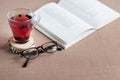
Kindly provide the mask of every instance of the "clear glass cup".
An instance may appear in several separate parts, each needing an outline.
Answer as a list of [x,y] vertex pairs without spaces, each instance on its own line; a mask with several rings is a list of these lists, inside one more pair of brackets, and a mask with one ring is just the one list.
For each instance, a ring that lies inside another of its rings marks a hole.
[[29,41],[30,34],[33,28],[33,26],[34,26],[40,21],[40,17],[39,17],[32,12],[31,10],[22,8],[16,8],[18,9],[14,9],[8,12],[8,16],[7,14],[9,24],[12,32],[13,34],[13,40],[17,43],[25,43]]

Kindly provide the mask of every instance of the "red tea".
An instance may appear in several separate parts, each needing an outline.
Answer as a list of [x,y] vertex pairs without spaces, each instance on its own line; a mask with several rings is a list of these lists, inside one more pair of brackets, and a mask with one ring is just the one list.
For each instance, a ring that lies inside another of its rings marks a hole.
[[10,26],[12,30],[14,38],[17,43],[26,43],[29,39],[30,33],[32,29],[32,25],[33,26],[31,22],[31,18],[33,18],[29,15],[24,15],[18,14],[20,15],[16,15],[12,17],[11,18],[9,21]]

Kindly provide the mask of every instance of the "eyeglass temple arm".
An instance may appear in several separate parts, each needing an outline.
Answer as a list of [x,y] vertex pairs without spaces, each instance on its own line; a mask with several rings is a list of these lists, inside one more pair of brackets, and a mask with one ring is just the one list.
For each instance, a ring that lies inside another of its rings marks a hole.
[[28,61],[29,63],[29,57],[25,62],[22,67],[24,68],[27,67]]
[[57,50],[60,51],[63,49],[59,47],[58,46]]

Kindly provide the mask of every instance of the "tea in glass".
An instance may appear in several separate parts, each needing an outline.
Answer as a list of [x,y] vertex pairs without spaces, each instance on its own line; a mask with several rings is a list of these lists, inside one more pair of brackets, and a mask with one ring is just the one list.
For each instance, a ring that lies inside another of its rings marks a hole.
[[17,9],[11,10],[8,14],[8,19],[10,26],[11,29],[13,34],[13,38],[16,43],[25,43],[29,41],[30,34],[33,28],[33,17],[35,17],[34,13],[30,10],[29,9],[19,8]]

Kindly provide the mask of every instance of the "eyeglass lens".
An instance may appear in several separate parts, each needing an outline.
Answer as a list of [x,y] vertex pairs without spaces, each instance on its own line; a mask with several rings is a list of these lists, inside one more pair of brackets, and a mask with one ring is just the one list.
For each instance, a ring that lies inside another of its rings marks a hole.
[[23,51],[22,54],[27,60],[25,62],[23,66],[24,67],[26,67],[30,59],[33,59],[37,57],[38,56],[40,55],[38,54],[45,52],[49,53],[53,53],[57,51],[58,49],[58,47],[56,43],[50,42],[48,42],[40,46],[35,48],[34,46],[34,48],[30,48]]
[[42,44],[42,48],[45,52],[52,53],[56,51],[57,51],[57,45],[54,43],[50,42],[48,43],[47,43],[43,45]]
[[22,55],[23,54],[25,58],[29,58],[32,59],[38,56],[38,50],[34,48],[29,48],[31,49],[28,49],[24,51],[23,51]]

